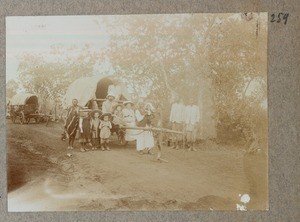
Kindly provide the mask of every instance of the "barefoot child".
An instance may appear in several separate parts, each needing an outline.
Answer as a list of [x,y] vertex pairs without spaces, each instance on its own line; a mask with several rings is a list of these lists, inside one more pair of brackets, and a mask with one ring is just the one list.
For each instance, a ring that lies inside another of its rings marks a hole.
[[99,131],[100,121],[99,117],[101,112],[100,110],[94,110],[93,112],[92,110],[91,117],[92,115],[91,123],[90,128],[91,126],[92,140],[92,150],[96,150],[98,148],[99,144]]
[[120,126],[122,126],[126,124],[124,120],[123,119],[123,114],[122,109],[123,111],[123,106],[122,104],[117,104],[113,109],[113,111],[112,118],[113,116],[112,125],[111,133],[113,134],[115,131],[121,144],[125,142],[125,131],[120,128]]
[[86,109],[81,109],[79,113],[80,113],[79,124],[80,136],[81,152],[84,152],[89,150],[85,147],[88,143],[88,145],[92,146],[91,141],[91,132],[90,127],[91,123],[91,119],[89,115],[89,112],[92,110]]
[[[135,117],[135,112],[133,108],[134,104],[134,103],[130,101],[126,101],[123,103],[125,107],[122,111],[123,115],[123,121],[124,121],[126,126],[131,127],[135,127],[136,118]],[[125,132],[125,141],[127,142],[131,141],[135,141],[136,139],[137,130],[131,129],[126,129]]]
[[111,149],[108,146],[109,142],[109,138],[111,134],[112,125],[110,121],[111,114],[109,113],[106,113],[102,114],[102,115],[100,119],[102,119],[101,120],[99,128],[100,128],[100,133],[101,143],[102,151],[106,150],[105,149],[109,151]]

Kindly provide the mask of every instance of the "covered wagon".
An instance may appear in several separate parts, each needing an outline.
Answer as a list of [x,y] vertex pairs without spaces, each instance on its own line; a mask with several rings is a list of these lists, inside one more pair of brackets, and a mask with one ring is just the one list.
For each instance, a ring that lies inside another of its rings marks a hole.
[[39,107],[38,98],[35,94],[27,93],[20,93],[18,94],[17,94],[11,98],[9,106],[10,106],[10,117],[13,123],[15,123],[17,119],[19,119],[21,124],[28,124],[32,118],[35,119],[35,122],[38,123],[43,119],[48,117],[49,116],[39,113]]
[[117,101],[130,100],[130,95],[124,83],[119,79],[112,75],[104,76],[83,77],[76,80],[70,85],[63,99],[62,105],[64,109],[65,109],[72,105],[72,99],[78,99],[78,105],[82,107],[87,107],[90,109],[101,109],[102,104],[105,99],[110,88],[114,88],[114,94]]
[[[122,103],[123,101],[130,100],[131,96],[128,91],[126,85],[119,79],[113,75],[108,75],[104,76],[83,77],[76,80],[70,85],[66,92],[65,96],[63,97],[62,104],[64,110],[60,117],[65,120],[67,115],[67,110],[72,104],[72,99],[77,99],[79,107],[86,107],[90,110],[102,110],[102,104],[106,99],[109,92],[113,92],[116,101]],[[114,131],[117,133],[120,143],[122,143],[124,135],[123,134],[123,129],[118,131]]]

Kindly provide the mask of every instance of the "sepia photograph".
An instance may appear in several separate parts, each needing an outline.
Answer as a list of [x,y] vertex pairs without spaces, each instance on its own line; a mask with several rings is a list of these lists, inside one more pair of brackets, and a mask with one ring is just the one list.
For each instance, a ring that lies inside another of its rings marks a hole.
[[268,114],[267,67],[268,13],[262,12],[237,13],[142,14],[120,15],[24,16],[6,16],[6,134],[7,166],[7,202],[9,212],[82,211],[155,211],[178,210],[191,211],[202,210],[206,211],[225,210],[237,211],[258,210],[269,211],[268,184]]

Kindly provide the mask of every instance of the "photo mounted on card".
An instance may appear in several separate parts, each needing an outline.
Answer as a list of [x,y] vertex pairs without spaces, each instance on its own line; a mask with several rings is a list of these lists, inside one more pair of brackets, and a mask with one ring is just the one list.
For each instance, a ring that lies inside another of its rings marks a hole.
[[268,129],[267,86],[267,29],[268,13],[244,13],[106,15],[84,16],[24,16],[6,17],[6,99],[8,212],[45,211],[116,211],[191,210],[268,210]]

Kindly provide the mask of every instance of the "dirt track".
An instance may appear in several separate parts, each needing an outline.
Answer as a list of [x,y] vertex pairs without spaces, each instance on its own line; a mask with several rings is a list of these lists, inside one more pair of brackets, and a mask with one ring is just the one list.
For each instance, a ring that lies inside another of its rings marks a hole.
[[[243,152],[235,148],[223,147],[208,141],[200,145],[197,152],[189,152],[182,150],[174,150],[169,147],[163,147],[163,158],[168,160],[168,163],[160,163],[155,160],[156,155],[140,155],[134,150],[134,144],[124,147],[111,144],[112,151],[91,151],[82,153],[77,150],[72,151],[72,157],[67,157],[66,142],[60,141],[61,125],[52,123],[47,127],[43,124],[31,124],[27,125],[11,124],[8,120],[7,125],[8,173],[9,211],[39,211],[78,210],[198,210],[236,209],[236,203],[240,203],[239,194],[249,193],[252,198],[247,209],[267,208],[267,190],[266,186],[267,164],[266,159],[261,155],[244,156]],[[155,154],[158,150],[154,149]]]

